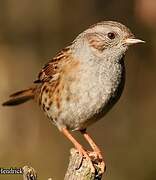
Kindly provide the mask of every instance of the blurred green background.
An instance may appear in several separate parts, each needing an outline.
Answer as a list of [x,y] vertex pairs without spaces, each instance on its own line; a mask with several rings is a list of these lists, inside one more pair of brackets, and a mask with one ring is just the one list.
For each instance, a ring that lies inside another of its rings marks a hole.
[[[0,102],[4,101],[10,93],[28,87],[35,80],[40,69],[55,53],[72,41],[76,36],[90,25],[102,20],[116,20],[121,22],[128,26],[137,37],[146,41],[146,44],[138,45],[131,47],[127,54],[126,59],[127,77],[124,92],[120,100],[114,108],[100,121],[91,126],[88,130],[102,150],[107,164],[107,171],[104,179],[109,180],[156,180],[156,86],[156,0],[79,0],[75,1],[71,0],[14,0],[0,0],[0,81],[1,85],[0,92]],[[29,102],[20,106],[12,108],[6,108],[0,107],[0,167],[20,167],[26,165],[30,165],[35,168],[38,173],[39,179],[45,180],[49,177],[58,180],[62,180],[68,164],[69,150],[72,146],[70,142],[50,123],[41,111],[39,107],[33,102]],[[0,180],[21,180],[22,176],[12,175],[0,175]],[[79,140],[86,145],[81,137],[75,133]]]

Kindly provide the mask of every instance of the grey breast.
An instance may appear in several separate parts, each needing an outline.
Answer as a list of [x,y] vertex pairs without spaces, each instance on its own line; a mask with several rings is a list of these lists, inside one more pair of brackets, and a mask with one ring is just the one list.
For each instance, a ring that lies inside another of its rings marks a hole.
[[[72,130],[77,130],[86,128],[89,125],[101,118],[104,114],[108,112],[117,101],[120,97],[123,90],[125,79],[125,73],[124,62],[123,58],[115,64],[110,63],[103,65],[104,64],[94,66],[92,71],[92,66],[89,70],[87,65],[87,69],[83,68],[77,73],[78,81],[75,80],[70,86],[66,93],[70,93],[71,99],[70,101],[64,103],[62,112],[59,117],[57,122],[59,127],[65,126]],[[97,69],[94,68],[97,67]]]

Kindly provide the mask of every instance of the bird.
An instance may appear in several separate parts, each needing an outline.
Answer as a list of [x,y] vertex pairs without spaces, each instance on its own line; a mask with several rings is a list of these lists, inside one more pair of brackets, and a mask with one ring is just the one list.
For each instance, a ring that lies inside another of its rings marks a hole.
[[17,92],[10,95],[9,99],[2,104],[4,106],[12,106],[19,105],[26,102],[26,101],[34,99],[36,102],[43,110],[53,124],[70,140],[81,155],[86,159],[90,159],[88,151],[76,140],[72,134],[72,131],[79,131],[90,145],[93,151],[103,163],[103,158],[100,149],[91,137],[86,130],[89,126],[103,117],[116,103],[119,99],[123,91],[125,83],[125,54],[129,46],[138,43],[144,43],[145,41],[136,38],[130,30],[130,29],[121,23],[114,21],[103,21],[92,25],[77,36],[72,43],[60,51],[46,64],[42,68],[32,86]]

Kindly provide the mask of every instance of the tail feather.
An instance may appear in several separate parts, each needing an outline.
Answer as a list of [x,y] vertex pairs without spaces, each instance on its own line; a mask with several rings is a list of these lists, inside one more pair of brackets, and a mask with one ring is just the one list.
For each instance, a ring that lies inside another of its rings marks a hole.
[[9,100],[8,100],[1,105],[5,106],[12,106],[21,104],[29,100],[34,98],[34,93],[36,88],[30,88],[28,89],[27,89],[13,93],[12,95],[11,93]]

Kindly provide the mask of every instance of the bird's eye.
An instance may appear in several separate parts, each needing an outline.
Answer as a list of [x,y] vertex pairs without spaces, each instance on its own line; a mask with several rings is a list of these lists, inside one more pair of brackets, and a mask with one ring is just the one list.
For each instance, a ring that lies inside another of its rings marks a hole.
[[109,32],[108,35],[109,39],[114,39],[115,37],[115,33],[113,32]]

